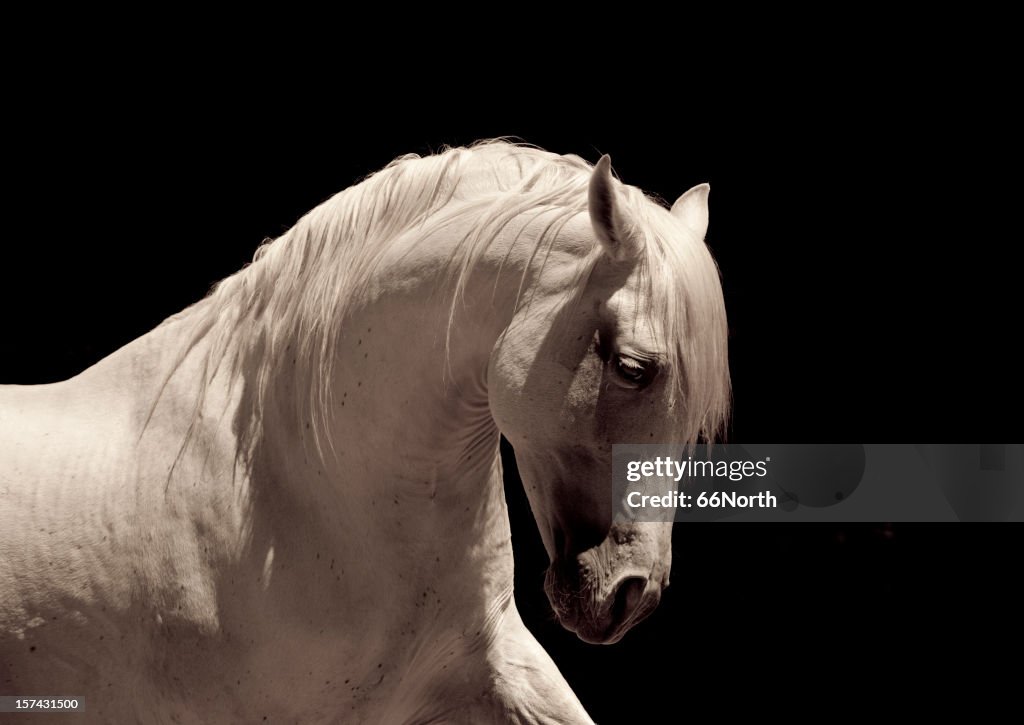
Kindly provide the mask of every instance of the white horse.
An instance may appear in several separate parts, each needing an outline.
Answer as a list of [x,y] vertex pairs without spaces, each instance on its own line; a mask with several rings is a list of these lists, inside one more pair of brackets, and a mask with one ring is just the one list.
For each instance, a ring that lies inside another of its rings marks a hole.
[[724,423],[729,399],[725,313],[717,269],[705,245],[708,186],[692,188],[669,210],[612,178],[607,155],[593,167],[580,159],[494,141],[426,157],[405,157],[317,207],[204,299],[65,383],[0,387],[0,694],[83,696],[93,722],[580,723],[590,719],[550,658],[523,625],[513,599],[513,557],[498,452],[499,430],[511,443],[551,564],[544,588],[561,623],[588,642],[611,643],[654,608],[669,577],[671,524],[612,525],[611,446],[614,442],[691,441],[713,437]]

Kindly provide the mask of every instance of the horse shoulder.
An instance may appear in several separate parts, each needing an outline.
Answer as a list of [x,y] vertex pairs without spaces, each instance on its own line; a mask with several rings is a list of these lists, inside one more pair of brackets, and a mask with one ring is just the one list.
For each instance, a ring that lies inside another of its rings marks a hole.
[[0,581],[0,597],[31,588],[32,577],[48,570],[52,562],[75,556],[68,548],[86,542],[70,540],[77,536],[90,537],[96,535],[91,523],[94,507],[102,497],[110,473],[125,470],[124,461],[104,461],[105,453],[118,447],[111,442],[119,436],[100,416],[94,403],[80,395],[80,386],[73,380],[51,385],[31,386],[0,386],[0,514],[6,524],[0,528],[0,557],[17,575],[18,587],[14,579]]
[[[0,520],[0,615],[0,676],[26,691],[49,682],[92,687],[105,676],[115,685],[137,680],[147,658],[148,642],[179,620],[197,630],[217,629],[209,610],[214,600],[187,524],[164,514],[169,505],[164,486],[167,467],[163,461],[144,460],[138,449],[138,401],[117,367],[102,363],[82,375],[60,383],[41,386],[0,386]],[[160,603],[148,609],[137,601],[140,592],[149,592]],[[99,661],[119,662],[100,674]],[[184,574],[168,582],[168,573]],[[166,625],[160,627],[161,609]]]
[[109,529],[94,524],[102,515],[102,504],[115,497],[106,495],[107,482],[116,477],[109,474],[126,468],[123,460],[104,462],[103,450],[116,449],[116,427],[103,420],[103,411],[110,411],[113,405],[98,407],[76,379],[47,386],[0,386],[0,521],[0,624],[0,681],[16,692],[38,691],[47,683],[91,683],[96,668],[90,662],[90,652],[119,646],[120,632],[104,602],[126,598],[128,587],[109,540]]

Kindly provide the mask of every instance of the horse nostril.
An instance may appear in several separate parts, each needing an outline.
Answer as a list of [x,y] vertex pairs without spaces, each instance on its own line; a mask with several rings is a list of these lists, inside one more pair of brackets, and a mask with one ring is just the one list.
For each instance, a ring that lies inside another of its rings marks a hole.
[[641,603],[647,580],[636,575],[622,580],[617,588],[612,609],[612,621],[617,624],[621,623],[634,612]]

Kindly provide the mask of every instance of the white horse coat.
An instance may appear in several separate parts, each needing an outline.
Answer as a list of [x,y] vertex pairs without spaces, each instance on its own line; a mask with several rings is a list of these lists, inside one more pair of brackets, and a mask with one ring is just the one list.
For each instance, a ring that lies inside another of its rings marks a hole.
[[702,242],[707,222],[706,186],[687,193],[671,213],[610,178],[606,158],[594,169],[578,159],[494,142],[422,159],[406,158],[319,206],[208,297],[72,379],[48,386],[0,386],[0,694],[83,696],[91,722],[518,722],[570,723],[591,721],[554,664],[523,625],[512,597],[513,563],[498,453],[499,430],[511,440],[552,565],[547,592],[561,621],[589,641],[612,642],[653,608],[668,578],[670,525],[610,526],[610,444],[620,442],[708,438],[722,425],[728,402],[724,309],[716,269]]

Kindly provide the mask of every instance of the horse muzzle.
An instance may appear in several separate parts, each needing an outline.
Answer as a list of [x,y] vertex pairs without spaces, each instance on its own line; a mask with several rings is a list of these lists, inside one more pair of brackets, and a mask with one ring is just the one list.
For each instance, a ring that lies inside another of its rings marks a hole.
[[596,644],[611,644],[620,640],[627,631],[654,611],[659,603],[662,591],[668,583],[670,551],[665,558],[654,559],[646,552],[639,552],[632,545],[636,537],[626,537],[629,543],[623,543],[621,532],[612,532],[604,542],[572,558],[557,558],[548,569],[545,580],[545,593],[561,625],[586,642]]

